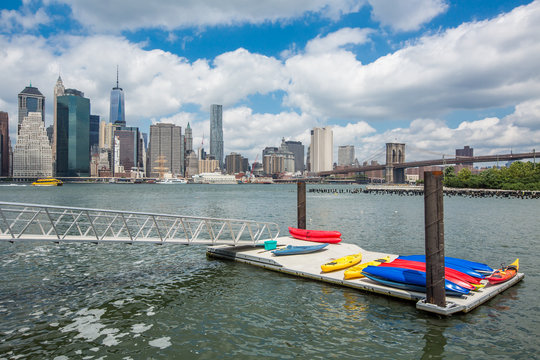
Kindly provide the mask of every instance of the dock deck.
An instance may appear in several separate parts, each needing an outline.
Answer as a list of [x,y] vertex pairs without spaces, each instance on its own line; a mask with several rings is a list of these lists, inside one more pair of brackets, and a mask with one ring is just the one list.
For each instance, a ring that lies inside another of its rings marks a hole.
[[[207,254],[212,257],[233,260],[288,274],[380,294],[408,300],[415,301],[418,309],[442,315],[449,315],[459,312],[467,313],[520,281],[524,278],[524,273],[519,273],[509,281],[496,285],[487,284],[484,288],[461,297],[447,297],[447,306],[443,308],[425,303],[425,293],[403,290],[382,285],[366,278],[343,280],[343,270],[327,273],[322,272],[320,266],[328,261],[352,254],[362,253],[362,262],[366,262],[390,255],[392,261],[399,255],[368,251],[356,245],[345,243],[338,244],[331,244],[321,251],[308,254],[285,256],[274,256],[271,251],[266,251],[262,248],[249,245],[239,246],[232,246],[224,245],[207,247]],[[277,241],[278,245],[306,245],[305,241],[297,240],[291,237],[278,237]]]

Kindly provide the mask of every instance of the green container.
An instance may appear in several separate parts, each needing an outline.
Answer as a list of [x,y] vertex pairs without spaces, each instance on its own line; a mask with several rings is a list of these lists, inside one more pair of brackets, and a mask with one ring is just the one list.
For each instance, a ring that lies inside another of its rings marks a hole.
[[276,249],[277,245],[277,241],[273,240],[268,240],[264,242],[264,246],[265,250],[272,250]]

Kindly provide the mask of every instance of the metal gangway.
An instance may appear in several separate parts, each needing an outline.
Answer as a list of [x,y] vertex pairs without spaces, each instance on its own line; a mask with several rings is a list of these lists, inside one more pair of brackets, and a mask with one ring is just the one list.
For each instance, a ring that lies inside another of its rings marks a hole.
[[275,240],[279,234],[279,227],[276,223],[246,220],[213,218],[110,210],[4,202],[0,202],[0,241],[18,242],[22,240],[62,242],[123,243],[133,244],[138,243],[173,244],[196,244],[217,245],[224,244],[237,246],[249,244],[256,245],[265,240]]

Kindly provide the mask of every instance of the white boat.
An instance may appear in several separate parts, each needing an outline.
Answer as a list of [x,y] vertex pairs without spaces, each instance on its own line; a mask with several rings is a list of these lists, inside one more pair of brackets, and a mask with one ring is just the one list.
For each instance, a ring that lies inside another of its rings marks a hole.
[[201,173],[193,176],[193,183],[210,184],[239,184],[234,175],[224,175],[220,173]]
[[156,184],[187,184],[187,180],[185,179],[174,178],[170,178],[168,179],[164,179],[157,181],[156,180]]

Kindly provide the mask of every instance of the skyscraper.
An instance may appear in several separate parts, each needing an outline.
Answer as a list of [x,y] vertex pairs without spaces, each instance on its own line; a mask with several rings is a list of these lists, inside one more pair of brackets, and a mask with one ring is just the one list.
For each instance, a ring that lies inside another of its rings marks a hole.
[[10,150],[9,127],[9,117],[7,112],[0,111],[0,176],[10,176],[9,171],[9,154]]
[[99,148],[99,144],[100,124],[100,116],[98,115],[90,115],[89,118],[89,144],[91,151],[94,151],[94,153],[97,153]]
[[42,121],[45,122],[45,98],[39,90],[35,86],[34,88],[31,84],[18,94],[18,131],[19,131],[24,118],[28,115],[29,112],[40,112],[42,116]]
[[333,169],[333,131],[329,126],[324,128],[314,128],[311,132],[310,158],[311,164],[311,171],[314,172],[329,171]]
[[126,126],[125,116],[124,101],[124,94],[123,89],[119,87],[118,74],[118,66],[117,69],[117,77],[116,86],[111,90],[110,97],[110,113],[109,122],[115,124],[122,126]]
[[286,141],[285,144],[287,146],[288,150],[294,154],[295,167],[294,171],[298,172],[298,171],[302,172],[305,170],[304,159],[305,155],[304,146],[300,141]]
[[53,115],[53,124],[52,147],[52,152],[53,162],[57,161],[56,160],[56,150],[57,128],[57,97],[64,95],[65,88],[62,81],[60,75],[57,80],[56,84],[54,88],[54,92]]
[[51,177],[53,173],[52,170],[52,151],[42,118],[41,112],[30,112],[24,118],[20,127],[16,145],[13,154],[13,178],[28,178]]
[[353,165],[355,156],[355,150],[353,145],[347,145],[343,146],[339,146],[338,149],[338,165],[341,166],[349,166]]
[[193,151],[193,139],[192,130],[188,121],[187,127],[185,129],[185,152],[188,153],[192,151]]
[[214,157],[219,163],[220,169],[223,169],[223,162],[224,148],[223,137],[222,114],[222,105],[212,104],[210,110],[210,155]]
[[84,97],[83,93],[74,89],[65,89],[64,96],[57,96],[57,143],[56,174],[59,176],[89,176],[90,168],[90,100]]
[[183,154],[183,148],[181,132],[181,127],[166,123],[160,123],[150,126],[149,163],[147,166],[147,172],[150,177],[157,177],[165,173],[170,172],[173,177],[183,174],[184,159]]

